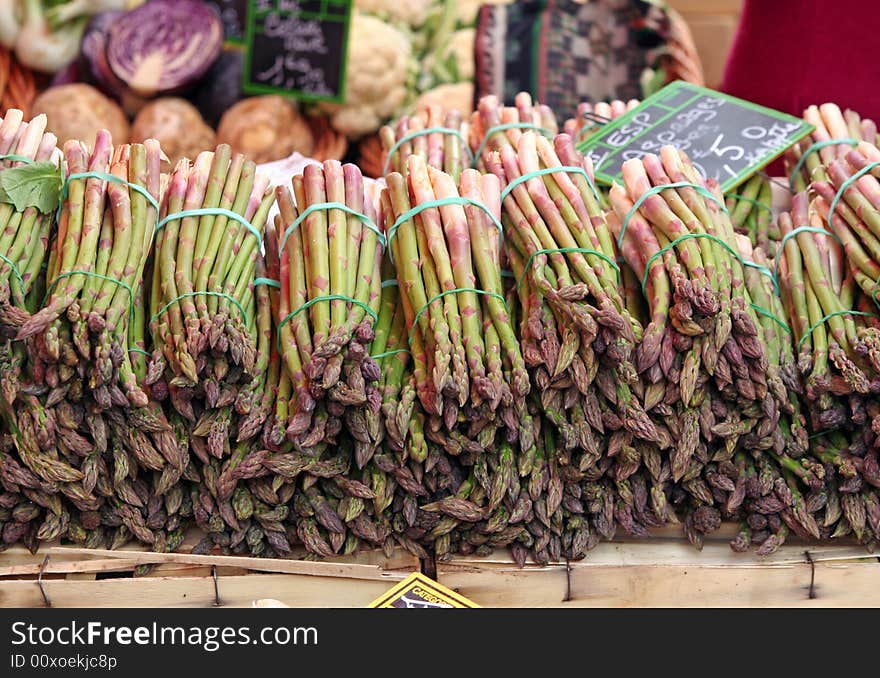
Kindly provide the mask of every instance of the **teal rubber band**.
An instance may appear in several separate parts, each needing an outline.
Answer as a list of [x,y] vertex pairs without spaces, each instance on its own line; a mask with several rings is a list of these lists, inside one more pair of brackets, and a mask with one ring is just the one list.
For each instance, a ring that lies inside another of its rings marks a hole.
[[837,192],[831,204],[829,215],[835,215],[837,205],[844,194],[846,190],[848,190],[854,182],[864,175],[868,173],[873,169],[880,166],[880,161],[875,161],[868,164],[843,182]]
[[665,184],[653,187],[640,196],[635,202],[625,217],[623,221],[618,239],[618,248],[622,250],[624,238],[628,225],[631,219],[638,211],[644,202],[649,198],[660,193],[664,190],[682,188],[692,188],[705,197],[716,203],[724,213],[729,214],[726,205],[707,189],[703,186],[689,182],[682,181],[669,184]]
[[[833,232],[823,228],[808,226],[800,226],[785,234],[780,243],[777,252],[784,254],[786,243],[800,233],[815,233],[834,238],[842,245],[840,238]],[[778,286],[778,273],[781,256],[777,256],[774,263],[774,269],[773,274]]]
[[380,359],[402,353],[410,353],[409,349],[396,349],[388,351],[375,355],[369,356],[374,360],[380,360]]
[[254,287],[258,286],[263,285],[279,289],[282,287],[280,281],[263,277],[256,277],[253,283]]
[[581,253],[594,255],[605,261],[612,266],[617,276],[618,286],[620,283],[621,270],[615,260],[601,252],[588,248],[569,247],[565,248],[560,248],[540,249],[532,253],[526,261],[523,274],[516,285],[520,288],[530,269],[530,265],[536,256],[547,254],[562,253],[560,254],[573,253]]
[[167,310],[174,304],[183,299],[199,296],[211,296],[226,299],[231,302],[240,311],[243,320],[247,317],[246,311],[240,302],[233,297],[225,293],[210,291],[195,291],[182,294],[174,298],[162,307],[150,320],[150,325],[154,322]]
[[[412,208],[400,216],[388,230],[387,241],[389,245],[401,225],[427,209],[436,208],[447,205],[460,205],[464,206],[469,205],[482,209],[489,217],[498,230],[500,235],[503,237],[504,231],[502,224],[486,205],[479,201],[470,198],[459,196],[451,196],[451,197],[427,201]],[[389,247],[389,257],[394,264],[392,250]]]
[[788,325],[774,314],[766,309],[754,303],[750,303],[750,305],[755,311],[764,316],[777,323],[786,333],[791,334],[791,330]]
[[34,164],[36,161],[32,158],[25,156],[14,154],[6,154],[4,155],[0,155],[0,161],[4,161],[21,162],[27,164]]
[[382,281],[381,284],[381,288],[385,288],[393,286],[399,286],[397,279],[387,279],[389,280]]
[[19,284],[21,293],[24,297],[24,287],[25,289],[23,278],[20,272],[14,262],[5,256],[0,253],[0,259],[7,264],[10,268],[12,273],[15,277]]
[[846,145],[857,146],[859,142],[855,139],[849,138],[833,139],[816,142],[806,149],[797,162],[789,178],[789,190],[794,191],[794,180],[800,173],[809,155],[828,146],[839,145]]
[[474,288],[456,288],[454,289],[446,290],[436,295],[427,301],[425,305],[415,314],[409,334],[409,340],[412,341],[413,334],[418,326],[418,322],[425,311],[431,304],[450,294],[456,294],[466,292],[492,297],[501,301],[506,306],[506,301],[503,296],[494,292],[487,291]]
[[127,181],[115,175],[103,172],[91,171],[69,174],[62,185],[59,202],[62,203],[66,200],[68,195],[70,182],[74,180],[94,178],[103,180],[109,182],[127,186],[132,190],[142,195],[147,201],[156,211],[156,215],[157,221],[160,210],[160,207],[158,202],[149,192],[145,187]]
[[140,348],[136,347],[132,347],[128,349],[128,353],[134,353],[142,355],[148,358],[152,358],[150,353]]
[[279,249],[279,256],[283,255],[284,248],[288,239],[295,229],[299,227],[307,217],[316,212],[334,209],[338,209],[359,219],[365,227],[374,232],[383,248],[386,249],[387,241],[385,235],[381,232],[369,217],[353,209],[342,203],[336,202],[323,202],[313,204],[303,211],[286,229],[280,242]]
[[486,132],[477,150],[474,154],[474,159],[475,163],[480,159],[485,148],[489,140],[493,134],[510,129],[524,129],[536,131],[547,137],[553,137],[552,131],[532,123],[522,122],[511,122],[497,125],[489,128]]
[[502,278],[509,278],[511,279],[515,278],[515,274],[511,271],[507,270],[501,270],[500,274]]
[[727,243],[714,234],[704,233],[688,233],[681,236],[656,252],[649,257],[645,265],[645,270],[642,281],[642,291],[647,295],[646,291],[648,278],[651,267],[656,260],[664,254],[672,249],[680,243],[687,240],[705,238],[713,241],[720,245],[738,261],[743,266],[754,268],[769,278],[774,284],[774,291],[776,291],[776,282],[773,274],[770,270],[763,266],[754,262],[744,259],[740,253],[736,251]]
[[519,185],[531,179],[558,172],[563,172],[579,174],[583,176],[589,185],[597,203],[601,203],[598,193],[592,180],[587,173],[582,167],[572,166],[561,166],[557,167],[549,167],[524,174],[512,180],[501,192],[501,199],[502,203],[509,194]]
[[839,316],[848,315],[874,317],[880,317],[876,314],[857,310],[839,310],[826,315],[807,329],[807,330],[797,343],[797,349],[799,352],[805,340],[819,327],[827,320]]
[[170,214],[158,222],[155,231],[157,233],[170,221],[191,217],[215,215],[216,216],[223,216],[239,223],[247,229],[256,238],[258,245],[262,246],[262,236],[259,230],[255,227],[243,216],[229,210],[222,208],[200,208],[196,209],[186,210]]
[[397,141],[389,151],[383,166],[383,176],[388,174],[392,157],[398,151],[402,145],[415,138],[436,133],[454,136],[458,138],[467,154],[470,166],[474,164],[474,156],[468,145],[467,141],[460,131],[453,128],[441,127],[431,127],[414,131],[407,134]]
[[366,313],[372,318],[374,322],[378,322],[378,316],[376,312],[366,304],[360,301],[344,295],[336,294],[329,294],[316,297],[310,300],[295,310],[291,312],[279,322],[276,330],[279,349],[280,349],[281,333],[281,328],[301,312],[322,301],[327,301],[340,300],[348,302],[363,308]]
[[91,277],[116,284],[124,289],[128,292],[130,298],[129,311],[130,320],[134,319],[134,302],[135,294],[133,289],[123,281],[102,274],[86,271],[76,270],[59,274],[48,286],[45,293],[43,303],[44,306],[60,280],[75,275],[82,275],[87,277]]
[[745,202],[766,210],[772,217],[773,213],[772,208],[764,202],[745,196],[735,193],[725,195],[726,198],[733,198],[739,201]]

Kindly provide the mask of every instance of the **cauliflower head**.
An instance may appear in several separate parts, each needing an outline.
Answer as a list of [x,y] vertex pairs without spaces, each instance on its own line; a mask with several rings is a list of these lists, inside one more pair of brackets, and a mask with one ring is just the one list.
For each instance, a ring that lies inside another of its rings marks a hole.
[[443,52],[443,58],[447,59],[452,55],[455,61],[457,68],[458,75],[460,80],[472,80],[475,74],[474,57],[474,49],[476,34],[476,30],[472,28],[465,28],[457,31],[453,33]]
[[375,131],[387,120],[397,115],[406,103],[407,95],[407,83],[412,55],[411,44],[405,35],[389,24],[377,18],[356,12],[352,17],[347,60],[347,72],[344,104],[324,104],[320,107],[330,115],[333,128],[351,138],[355,139]]
[[393,23],[402,22],[411,27],[418,27],[424,23],[433,4],[433,0],[354,0],[354,8],[363,12],[375,15]]

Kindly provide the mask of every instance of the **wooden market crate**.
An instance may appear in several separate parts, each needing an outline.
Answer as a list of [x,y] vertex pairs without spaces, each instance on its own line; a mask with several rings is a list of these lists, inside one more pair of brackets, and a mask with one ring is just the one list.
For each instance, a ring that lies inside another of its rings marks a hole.
[[674,528],[659,530],[655,538],[644,540],[624,540],[601,543],[583,561],[517,567],[503,551],[484,557],[456,557],[437,565],[436,578],[440,583],[486,607],[815,607],[880,606],[880,558],[857,545],[819,546],[789,542],[772,555],[760,558],[752,553],[734,553],[726,541],[736,533],[736,526],[727,524],[698,552]]
[[179,553],[153,553],[136,544],[119,550],[93,550],[63,545],[43,545],[37,554],[31,554],[24,547],[15,546],[0,554],[0,607],[173,607],[249,607],[257,600],[270,598],[292,607],[363,607],[420,567],[420,561],[401,549],[388,558],[380,551],[317,561],[303,559],[304,552],[285,559],[275,559],[231,556],[195,555],[185,552],[199,541],[200,535],[195,531],[186,539]]
[[[454,557],[449,562],[423,563],[401,550],[388,559],[379,551],[319,561],[303,560],[301,553],[287,559],[193,555],[189,553],[155,554],[138,546],[114,551],[95,551],[67,546],[45,546],[34,556],[18,545],[0,554],[0,607],[59,607],[213,607],[242,607],[267,598],[289,607],[363,607],[413,572],[423,568],[441,583],[484,607],[783,606],[787,607],[880,606],[880,558],[853,544],[822,546],[790,542],[769,557],[732,553],[727,542],[737,528],[726,524],[697,552],[674,526],[657,531],[647,540],[623,539],[602,543],[582,561],[518,568],[504,550],[485,557]],[[196,544],[200,535],[194,534],[183,546]]]

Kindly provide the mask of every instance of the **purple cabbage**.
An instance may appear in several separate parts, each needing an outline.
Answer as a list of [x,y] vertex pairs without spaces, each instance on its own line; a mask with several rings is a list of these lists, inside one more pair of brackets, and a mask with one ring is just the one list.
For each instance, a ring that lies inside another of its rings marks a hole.
[[81,49],[81,62],[85,65],[80,70],[81,74],[91,81],[95,86],[105,94],[120,101],[125,94],[126,86],[113,72],[108,62],[106,49],[110,28],[126,13],[122,11],[107,11],[94,16],[90,21],[82,40]]
[[208,70],[220,54],[224,38],[222,21],[214,10],[200,0],[154,0],[121,16],[111,23],[107,37],[106,56],[112,73],[137,95],[148,96],[185,90],[199,80]]

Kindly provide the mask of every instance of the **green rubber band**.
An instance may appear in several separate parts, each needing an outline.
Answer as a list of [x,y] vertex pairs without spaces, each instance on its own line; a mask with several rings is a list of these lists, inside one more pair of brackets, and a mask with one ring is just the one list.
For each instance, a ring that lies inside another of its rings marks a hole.
[[[785,246],[788,241],[800,233],[815,233],[831,237],[838,241],[842,245],[840,238],[833,232],[823,228],[808,226],[800,226],[785,234],[780,243],[777,252],[785,254]],[[777,256],[774,263],[774,268],[773,275],[778,284],[778,273],[781,256]]]
[[[401,225],[427,209],[436,208],[447,205],[460,205],[464,206],[468,205],[480,208],[487,214],[503,238],[504,230],[502,224],[486,205],[479,201],[470,198],[459,196],[452,196],[446,198],[431,200],[420,204],[412,208],[400,216],[388,230],[387,241],[389,245],[396,234]],[[392,250],[389,247],[388,252],[392,263],[394,263]]]
[[36,161],[32,158],[16,154],[6,154],[4,155],[0,155],[0,161],[4,161],[21,162],[27,164],[34,164]]
[[325,301],[341,300],[358,306],[364,309],[367,314],[372,318],[374,322],[378,322],[378,316],[376,312],[366,304],[353,298],[344,295],[336,294],[329,294],[316,297],[310,300],[295,310],[291,312],[279,322],[276,330],[279,349],[281,345],[281,328],[301,312],[309,308],[318,302]]
[[520,288],[530,269],[530,266],[534,258],[538,255],[559,253],[563,254],[570,253],[581,253],[594,255],[602,259],[612,266],[616,272],[618,284],[620,284],[621,271],[615,260],[601,252],[589,248],[569,247],[565,248],[559,248],[539,249],[531,254],[526,261],[523,274],[516,285]]
[[737,193],[732,193],[725,196],[727,198],[733,198],[739,201],[746,202],[763,209],[767,211],[772,217],[773,213],[773,209],[770,206],[763,202]]
[[435,302],[448,295],[466,292],[493,297],[501,301],[506,306],[506,301],[503,296],[494,292],[487,291],[474,288],[456,288],[454,289],[446,290],[436,295],[427,301],[425,305],[416,313],[409,334],[409,339],[411,343],[413,335],[418,326],[418,322],[421,316],[430,305]]
[[641,195],[635,202],[625,217],[623,221],[618,239],[618,246],[622,251],[624,238],[628,225],[631,219],[638,211],[644,202],[649,198],[660,193],[664,190],[682,188],[687,187],[695,190],[702,195],[716,203],[724,213],[729,214],[726,205],[707,189],[703,186],[689,182],[682,181],[669,184],[664,184],[653,187]]
[[144,350],[137,347],[133,347],[128,349],[128,353],[134,353],[142,355],[148,358],[152,358],[152,355],[148,352]]
[[388,152],[383,168],[383,176],[388,174],[392,157],[398,151],[402,145],[415,138],[428,135],[435,133],[444,134],[457,137],[461,143],[468,156],[470,166],[474,165],[474,156],[468,145],[467,141],[460,131],[453,128],[441,127],[430,127],[424,129],[411,132],[407,134],[397,141]]
[[502,278],[508,278],[513,279],[515,278],[515,274],[511,271],[507,270],[501,270],[500,274]]
[[231,302],[240,311],[243,321],[247,316],[246,311],[240,302],[233,297],[225,293],[210,291],[195,291],[182,294],[174,298],[162,307],[150,320],[150,325],[154,322],[166,311],[174,304],[183,299],[199,296],[209,296],[226,299]]
[[493,134],[510,129],[526,129],[536,131],[547,137],[553,137],[552,131],[532,123],[522,122],[511,122],[497,125],[489,128],[486,132],[477,150],[474,154],[474,159],[475,163],[480,159],[485,148],[489,140]]
[[185,210],[168,215],[159,222],[156,227],[155,232],[160,231],[165,225],[171,221],[190,217],[216,215],[214,216],[223,216],[239,223],[247,229],[257,240],[258,245],[262,247],[262,234],[245,217],[229,210],[222,208],[199,208],[197,209]]
[[876,314],[872,313],[855,310],[839,310],[826,315],[806,330],[806,331],[797,343],[797,349],[799,352],[805,340],[819,327],[824,324],[825,321],[838,316],[849,315],[873,317],[880,317]]
[[868,164],[843,182],[837,192],[831,204],[829,215],[834,215],[838,203],[847,189],[858,179],[872,170],[873,168],[880,167],[880,161],[875,161]]
[[75,275],[82,275],[87,277],[91,277],[116,284],[124,289],[128,292],[130,298],[129,311],[130,320],[134,319],[134,302],[135,294],[133,289],[125,282],[102,274],[86,271],[76,270],[59,274],[47,287],[43,301],[44,306],[60,280]]
[[794,180],[799,174],[805,163],[808,156],[817,151],[829,146],[838,145],[846,145],[857,146],[859,142],[855,139],[849,138],[833,139],[816,142],[806,149],[797,162],[789,178],[789,187],[792,192],[794,189]]
[[381,232],[369,217],[353,209],[342,203],[336,202],[323,202],[311,205],[300,214],[286,229],[280,242],[279,249],[279,256],[283,255],[284,248],[288,239],[295,229],[299,227],[307,217],[316,212],[334,209],[338,209],[359,219],[363,225],[376,234],[384,250],[386,248],[387,242],[385,235]]
[[[62,185],[60,194],[59,203],[63,204],[68,195],[70,182],[74,180],[94,178],[103,180],[109,182],[127,186],[132,190],[142,195],[147,201],[156,211],[157,219],[160,211],[160,207],[158,202],[149,192],[145,187],[127,181],[115,175],[103,172],[91,171],[69,174]],[[62,208],[59,204],[59,210]]]
[[672,249],[680,243],[686,240],[704,238],[711,240],[719,244],[739,262],[743,266],[753,268],[768,277],[774,284],[774,291],[778,292],[776,285],[776,281],[772,271],[765,267],[749,260],[744,259],[740,253],[736,251],[726,242],[713,234],[705,233],[687,233],[674,240],[670,243],[653,254],[648,259],[645,265],[645,270],[642,281],[642,291],[647,295],[646,290],[648,277],[651,267],[656,260],[664,254]]
[[409,349],[396,349],[388,351],[375,355],[369,356],[374,360],[380,360],[380,359],[402,353],[410,353]]
[[263,285],[279,289],[282,287],[280,281],[263,277],[256,277],[253,283],[254,287],[258,286]]
[[381,288],[385,288],[393,286],[399,286],[397,279],[387,279],[389,280],[382,281],[381,284]]
[[582,167],[572,166],[561,166],[557,167],[550,167],[527,173],[516,178],[507,185],[501,193],[501,202],[519,185],[531,179],[558,172],[563,172],[580,174],[586,179],[597,202],[601,203],[598,193],[592,180],[587,173]]
[[24,295],[24,283],[23,278],[20,272],[14,262],[5,256],[0,253],[0,259],[7,264],[10,268],[12,273],[15,277],[18,282],[19,282],[21,294]]
[[750,305],[755,311],[764,316],[777,323],[786,333],[791,334],[791,330],[788,325],[774,314],[766,309],[754,303],[750,303]]
[[874,285],[870,294],[875,304],[880,308],[880,299],[878,299],[878,293],[880,293],[880,280],[877,280]]

